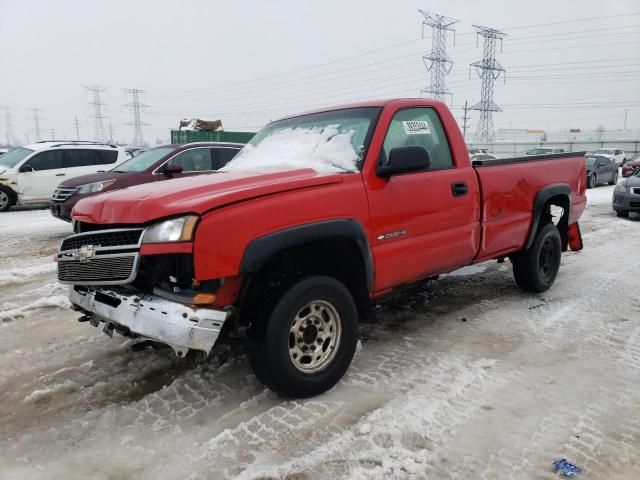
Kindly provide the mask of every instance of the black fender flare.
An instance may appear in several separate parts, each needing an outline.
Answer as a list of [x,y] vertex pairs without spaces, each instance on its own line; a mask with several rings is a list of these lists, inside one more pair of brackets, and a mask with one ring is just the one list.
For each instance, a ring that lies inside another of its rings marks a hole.
[[354,241],[360,251],[365,269],[368,290],[372,291],[374,283],[374,273],[373,258],[365,230],[361,223],[354,219],[335,219],[300,225],[271,233],[253,240],[247,245],[240,264],[240,274],[247,274],[254,273],[260,270],[270,257],[279,252],[291,247],[331,237],[345,237]]
[[558,196],[566,197],[568,204],[569,210],[564,217],[568,218],[572,204],[571,199],[572,191],[570,186],[566,184],[554,184],[545,187],[537,192],[534,203],[532,215],[532,223],[527,240],[523,249],[529,249],[533,243],[539,227],[543,212],[544,207],[550,198]]

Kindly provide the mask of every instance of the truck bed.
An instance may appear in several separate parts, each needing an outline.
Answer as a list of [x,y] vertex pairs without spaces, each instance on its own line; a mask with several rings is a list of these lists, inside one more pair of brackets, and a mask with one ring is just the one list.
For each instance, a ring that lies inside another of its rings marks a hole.
[[572,195],[568,224],[574,223],[578,219],[585,207],[586,169],[583,152],[566,153],[477,161],[472,163],[480,186],[481,199],[481,221],[482,229],[481,244],[475,262],[499,257],[522,249],[526,242],[531,228],[537,192],[549,187],[565,185],[571,189]]

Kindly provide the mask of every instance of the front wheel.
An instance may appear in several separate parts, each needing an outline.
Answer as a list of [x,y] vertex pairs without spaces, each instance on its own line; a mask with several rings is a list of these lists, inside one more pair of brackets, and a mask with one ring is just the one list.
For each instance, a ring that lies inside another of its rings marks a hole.
[[630,217],[629,216],[629,211],[620,210],[616,210],[616,213],[617,217],[626,218]]
[[589,176],[588,175],[587,184],[587,188],[589,188],[590,189],[595,187],[596,185],[596,176],[597,175],[593,174]]
[[333,387],[342,377],[350,365],[356,349],[358,326],[358,313],[353,297],[347,288],[334,278],[323,276],[315,276],[302,279],[283,294],[268,317],[266,328],[250,343],[250,361],[255,374],[262,383],[279,393],[290,397],[303,398],[320,394]]
[[531,247],[517,254],[512,257],[514,279],[519,287],[525,291],[538,293],[548,290],[554,282],[560,266],[562,248],[560,235],[555,225],[549,223],[539,230]]
[[0,186],[0,212],[9,210],[8,209],[13,205],[14,195],[12,190],[4,186]]
[[617,171],[613,174],[612,179],[609,183],[609,185],[615,185],[617,183],[618,179],[618,173]]

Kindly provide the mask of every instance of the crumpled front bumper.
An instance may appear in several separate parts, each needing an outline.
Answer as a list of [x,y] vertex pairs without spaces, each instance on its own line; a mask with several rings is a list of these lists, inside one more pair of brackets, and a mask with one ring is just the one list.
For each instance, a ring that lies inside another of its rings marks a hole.
[[169,345],[179,357],[184,357],[189,349],[199,350],[208,354],[215,344],[225,322],[229,315],[229,311],[204,308],[194,308],[153,295],[125,295],[106,288],[81,288],[76,290],[72,285],[69,290],[69,298],[72,304],[90,314],[90,320],[93,326],[105,321],[104,332],[126,331],[141,337]]

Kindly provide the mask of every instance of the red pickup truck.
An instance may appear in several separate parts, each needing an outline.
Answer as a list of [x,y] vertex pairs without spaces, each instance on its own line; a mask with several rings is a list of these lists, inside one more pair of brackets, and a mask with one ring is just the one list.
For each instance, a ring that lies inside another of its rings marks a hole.
[[356,349],[359,322],[372,318],[371,303],[404,285],[486,260],[510,258],[516,283],[525,291],[542,292],[556,280],[562,251],[582,249],[578,220],[586,205],[584,152],[471,162],[465,144],[451,112],[442,103],[416,98],[352,104],[282,119],[265,126],[227,167],[214,173],[133,187],[84,199],[75,206],[73,217],[77,233],[63,240],[57,256],[59,281],[69,285],[70,302],[95,326],[103,324],[103,330],[170,346],[179,357],[195,350],[209,354],[221,334],[247,335],[253,371],[265,385],[285,395],[299,397],[316,395],[334,386],[347,370]]

